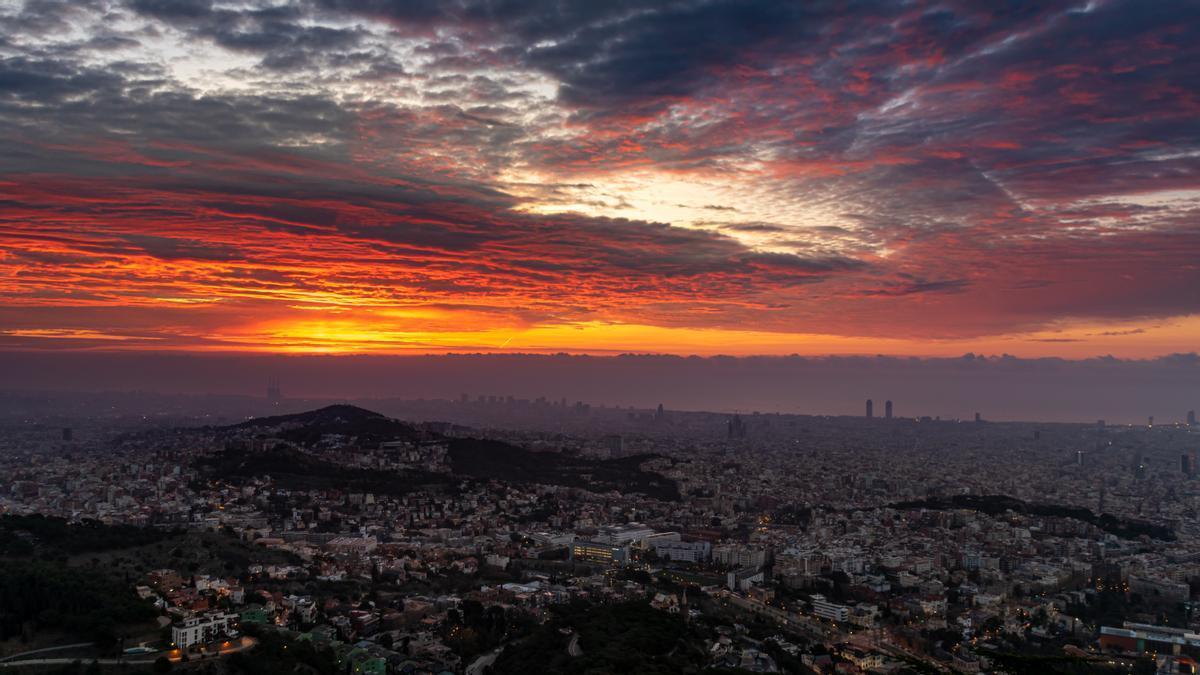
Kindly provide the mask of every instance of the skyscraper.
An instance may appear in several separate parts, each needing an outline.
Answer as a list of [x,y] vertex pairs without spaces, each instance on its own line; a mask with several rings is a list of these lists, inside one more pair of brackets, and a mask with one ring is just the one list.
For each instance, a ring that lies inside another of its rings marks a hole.
[[271,378],[268,382],[266,395],[269,403],[276,405],[280,403],[282,399],[280,384],[278,378]]
[[727,421],[727,434],[729,439],[741,439],[746,437],[746,427],[744,422],[739,415],[735,415]]
[[890,399],[885,402],[885,419],[893,419],[893,403]]
[[867,399],[865,405],[866,413],[865,417],[869,419],[873,418],[873,399]]
[[1189,410],[1187,413],[1187,423],[1190,427],[1196,425],[1196,414],[1195,410]]

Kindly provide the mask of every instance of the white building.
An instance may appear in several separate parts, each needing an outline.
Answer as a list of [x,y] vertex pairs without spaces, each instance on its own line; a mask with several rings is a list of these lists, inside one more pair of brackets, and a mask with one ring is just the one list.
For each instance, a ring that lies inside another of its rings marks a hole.
[[744,592],[748,591],[753,585],[764,582],[764,574],[759,568],[753,567],[746,567],[740,569],[728,572],[727,575],[726,585],[730,590]]
[[172,626],[172,641],[177,648],[186,649],[194,645],[213,641],[222,634],[227,634],[235,628],[237,619],[237,615],[221,612],[212,612],[206,614],[187,618],[181,623]]
[[599,528],[598,534],[594,537],[594,541],[609,543],[614,545],[639,544],[656,533],[653,529],[638,523],[630,523],[624,525],[604,527]]
[[846,606],[830,602],[821,594],[815,594],[810,596],[810,600],[813,607],[813,612],[817,617],[841,623],[847,622],[849,618],[849,608]]
[[693,542],[669,541],[656,541],[653,546],[655,553],[662,559],[669,559],[673,561],[683,561],[695,563],[707,560],[711,551],[711,543],[703,541]]

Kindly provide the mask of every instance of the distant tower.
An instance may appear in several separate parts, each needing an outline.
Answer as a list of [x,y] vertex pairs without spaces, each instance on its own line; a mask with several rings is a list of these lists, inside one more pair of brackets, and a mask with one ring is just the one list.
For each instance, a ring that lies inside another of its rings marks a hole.
[[975,412],[974,416],[974,420],[977,424],[982,422],[981,414],[979,412]]
[[1187,453],[1183,453],[1181,456],[1181,472],[1186,476],[1191,477],[1193,474],[1193,468],[1191,463],[1192,457]]
[[1196,426],[1196,410],[1189,410],[1187,413],[1187,424],[1190,426]]
[[664,406],[660,403],[657,407],[655,415],[655,419],[660,420],[664,419]]
[[867,399],[865,404],[866,410],[866,418],[870,419],[873,418],[873,399]]
[[893,403],[890,399],[885,402],[885,418],[889,420],[893,418]]
[[727,433],[729,440],[746,438],[746,427],[744,421],[739,417],[741,416],[735,414],[734,416],[727,421]]
[[67,442],[73,441],[73,432],[72,428],[68,427],[64,427],[61,432],[62,436],[62,441]]
[[269,403],[273,405],[278,405],[282,400],[282,396],[279,381],[277,378],[271,378],[268,383],[266,396]]
[[1149,415],[1148,420],[1148,427],[1153,427],[1154,423],[1154,417]]

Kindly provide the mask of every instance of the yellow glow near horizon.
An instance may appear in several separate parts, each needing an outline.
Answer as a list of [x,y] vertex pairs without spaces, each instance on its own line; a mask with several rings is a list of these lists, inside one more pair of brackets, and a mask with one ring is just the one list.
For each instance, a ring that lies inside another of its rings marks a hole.
[[[369,320],[338,318],[322,321],[307,320],[261,324],[218,336],[222,343],[205,349],[263,351],[297,354],[407,353],[418,354],[454,352],[615,354],[620,353],[660,353],[682,355],[854,355],[957,356],[968,352],[1035,357],[1083,358],[1110,355],[1126,358],[1146,358],[1195,350],[1195,335],[1200,334],[1200,316],[1142,327],[1119,324],[1082,323],[1034,332],[974,338],[945,339],[857,337],[815,333],[793,333],[715,328],[668,327],[596,321],[525,327],[499,326],[475,329],[405,328],[404,311],[398,316],[374,316]],[[448,321],[453,313],[433,312],[439,324]]]

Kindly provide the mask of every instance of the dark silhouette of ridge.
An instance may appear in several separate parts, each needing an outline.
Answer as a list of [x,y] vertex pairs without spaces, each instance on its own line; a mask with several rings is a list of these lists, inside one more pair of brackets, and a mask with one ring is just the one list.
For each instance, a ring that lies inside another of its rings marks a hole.
[[536,452],[507,442],[478,438],[449,437],[424,427],[417,427],[358,406],[339,404],[299,413],[258,418],[220,428],[231,433],[251,431],[257,436],[281,439],[293,445],[252,453],[236,445],[201,462],[225,476],[251,477],[266,474],[283,480],[294,488],[343,487],[369,491],[403,493],[418,484],[447,483],[447,475],[411,470],[400,472],[375,472],[338,465],[299,453],[296,447],[315,446],[331,436],[342,436],[359,447],[372,448],[385,441],[402,440],[447,444],[451,475],[482,480],[501,480],[516,483],[544,483],[601,492],[638,492],[670,501],[681,498],[675,482],[657,473],[642,470],[639,465],[657,456],[641,455],[603,461],[551,452]]
[[252,419],[226,428],[231,430],[248,429],[259,429],[296,443],[310,444],[327,435],[338,435],[357,438],[366,443],[402,439],[413,439],[424,436],[422,432],[413,426],[360,407],[346,404],[337,404],[305,412]]

